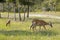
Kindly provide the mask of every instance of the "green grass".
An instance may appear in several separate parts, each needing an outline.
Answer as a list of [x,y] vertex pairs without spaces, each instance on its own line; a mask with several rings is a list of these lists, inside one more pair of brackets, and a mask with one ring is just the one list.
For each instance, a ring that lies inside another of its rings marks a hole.
[[54,24],[53,23],[53,28],[49,27],[51,26],[46,26],[47,30],[46,31],[43,27],[39,32],[38,29],[39,31],[38,27],[37,30],[33,32],[33,31],[29,29],[29,28],[31,24],[31,19],[26,20],[28,21],[23,22],[15,21],[11,21],[11,26],[7,26],[6,28],[5,24],[7,20],[8,19],[0,19],[0,40],[60,40],[60,25],[59,20],[55,19],[42,19],[44,20],[48,22],[48,21],[52,21]]

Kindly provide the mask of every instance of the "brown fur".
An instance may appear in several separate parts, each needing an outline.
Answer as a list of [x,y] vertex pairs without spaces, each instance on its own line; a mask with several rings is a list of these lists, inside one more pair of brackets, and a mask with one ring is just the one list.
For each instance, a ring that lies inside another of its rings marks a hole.
[[50,25],[52,28],[52,23],[50,23],[50,24],[44,21],[45,20],[33,19],[32,24],[30,28],[31,29],[32,27],[33,30],[36,29],[36,26],[43,26],[44,28],[45,29],[46,29],[45,25]]

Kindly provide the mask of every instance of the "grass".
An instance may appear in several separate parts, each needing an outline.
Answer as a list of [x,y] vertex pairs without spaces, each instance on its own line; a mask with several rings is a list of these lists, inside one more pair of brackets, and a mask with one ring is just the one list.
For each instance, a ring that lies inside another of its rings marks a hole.
[[[38,30],[34,32],[31,30],[29,28],[31,24],[31,20],[32,18],[29,19],[24,22],[14,21],[12,21],[11,26],[7,26],[6,28],[5,24],[7,20],[8,19],[3,19],[5,18],[1,19],[0,20],[0,40],[60,40],[60,20],[56,19],[44,18],[39,18],[37,19],[42,19],[46,21],[47,22],[51,21],[52,23],[53,21],[53,28],[49,27],[51,26],[46,26],[47,30],[43,30],[45,29],[43,28],[39,31],[38,27],[37,29]],[[46,12],[46,14],[50,14],[60,16],[60,12],[55,12],[57,13],[51,12]],[[7,15],[5,13],[1,15]],[[43,12],[43,14],[44,14],[44,13]],[[36,18],[36,17],[35,16],[35,18]]]
[[43,27],[39,32],[38,29],[39,31],[38,27],[36,32],[35,30],[34,32],[31,30],[29,28],[31,24],[31,19],[26,20],[28,21],[23,22],[15,21],[10,21],[12,22],[11,25],[12,26],[7,26],[6,28],[5,24],[7,20],[8,19],[0,19],[0,40],[60,40],[60,24],[58,19],[42,19],[44,20],[48,22],[48,21],[52,21],[54,24],[53,23],[53,28],[49,27],[51,26],[46,26],[47,30],[43,30],[45,29]]

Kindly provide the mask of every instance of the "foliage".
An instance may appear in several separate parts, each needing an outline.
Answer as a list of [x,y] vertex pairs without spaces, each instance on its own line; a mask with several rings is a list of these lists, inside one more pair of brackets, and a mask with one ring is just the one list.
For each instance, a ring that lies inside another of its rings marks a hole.
[[23,5],[33,5],[35,3],[25,0],[20,0],[19,2]]
[[[29,5],[29,6],[32,6],[32,8],[30,8],[31,9],[31,11],[35,11],[35,10],[37,11],[37,10],[42,10],[44,6],[46,9],[45,10],[48,10],[49,9],[49,10],[53,10],[54,11],[56,9],[56,11],[60,11],[60,8],[59,8],[60,6],[59,6],[60,5],[60,0],[29,0],[29,3],[28,0],[0,0],[0,2],[5,2],[8,1],[9,3],[13,3],[16,4],[16,7],[19,2],[19,5]],[[32,8],[34,8],[32,9]],[[21,10],[23,12],[22,10]],[[13,4],[12,4],[13,5]],[[35,6],[35,7],[34,7]],[[33,10],[34,9],[34,10]]]
[[5,0],[0,0],[1,3],[6,2]]

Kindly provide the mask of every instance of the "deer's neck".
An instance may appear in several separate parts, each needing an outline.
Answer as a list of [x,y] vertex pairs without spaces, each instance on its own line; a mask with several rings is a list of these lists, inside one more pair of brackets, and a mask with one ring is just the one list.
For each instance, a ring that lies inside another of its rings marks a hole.
[[46,23],[46,25],[49,25],[49,23]]

